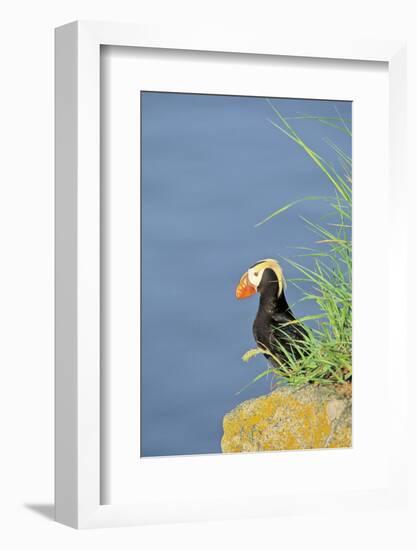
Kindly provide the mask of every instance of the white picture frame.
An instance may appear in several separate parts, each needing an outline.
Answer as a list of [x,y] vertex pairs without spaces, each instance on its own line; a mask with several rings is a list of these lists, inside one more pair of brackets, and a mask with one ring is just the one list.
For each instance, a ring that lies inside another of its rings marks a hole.
[[[402,207],[405,185],[404,167],[405,135],[405,46],[402,42],[375,41],[341,41],[329,44],[325,41],[287,41],[278,37],[217,30],[215,37],[208,29],[174,29],[107,23],[75,22],[56,29],[56,520],[65,524],[80,528],[129,525],[162,521],[250,516],[306,511],[310,509],[327,509],[337,503],[345,507],[396,505],[405,498],[406,479],[404,471],[405,455],[402,433],[399,428],[396,448],[390,451],[388,481],[383,490],[370,489],[352,494],[295,494],[286,496],[285,501],[265,502],[265,506],[249,507],[237,499],[233,508],[214,501],[201,504],[195,513],[190,513],[190,508],[177,506],[174,495],[163,511],[150,500],[147,509],[136,504],[101,504],[101,415],[106,413],[101,409],[100,390],[100,150],[100,47],[104,45],[302,57],[387,62],[389,72],[389,121],[390,189],[393,231],[398,236],[406,233]],[[402,398],[405,392],[407,360],[404,347],[398,358],[396,405],[396,426],[404,424],[405,413]],[[396,248],[396,258],[390,258],[401,274],[405,273],[405,246]]]

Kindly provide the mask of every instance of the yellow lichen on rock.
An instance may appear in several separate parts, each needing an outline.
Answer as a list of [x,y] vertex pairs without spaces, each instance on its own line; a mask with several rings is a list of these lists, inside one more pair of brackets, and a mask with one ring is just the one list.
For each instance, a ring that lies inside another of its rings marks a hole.
[[344,385],[320,386],[309,385],[298,389],[285,387],[264,396],[243,402],[224,417],[223,423],[224,433],[221,444],[223,452],[240,452],[350,447],[351,443],[351,397],[350,384]]

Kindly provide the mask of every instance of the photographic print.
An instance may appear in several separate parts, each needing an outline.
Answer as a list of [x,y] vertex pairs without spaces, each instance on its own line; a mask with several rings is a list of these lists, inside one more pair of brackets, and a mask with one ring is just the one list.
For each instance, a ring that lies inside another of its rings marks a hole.
[[141,457],[337,448],[351,447],[352,433],[352,104],[348,101],[274,98],[145,91],[141,92],[141,213]]

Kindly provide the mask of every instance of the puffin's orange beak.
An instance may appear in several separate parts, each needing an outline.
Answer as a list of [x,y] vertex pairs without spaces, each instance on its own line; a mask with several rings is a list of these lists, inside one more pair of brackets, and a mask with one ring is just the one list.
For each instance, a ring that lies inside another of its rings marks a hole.
[[248,277],[248,273],[246,272],[241,278],[236,288],[236,297],[237,299],[241,299],[249,297],[256,293],[257,291],[256,287],[252,285],[249,281]]

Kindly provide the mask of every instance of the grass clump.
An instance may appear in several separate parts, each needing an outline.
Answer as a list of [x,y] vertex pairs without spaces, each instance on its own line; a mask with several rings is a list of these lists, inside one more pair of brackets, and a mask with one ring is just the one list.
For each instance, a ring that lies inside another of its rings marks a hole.
[[[352,379],[352,250],[351,233],[352,211],[352,161],[348,154],[328,139],[327,144],[335,153],[338,160],[338,168],[321,156],[308,145],[285,117],[270,103],[275,115],[270,123],[305,152],[331,184],[333,194],[322,197],[307,197],[282,206],[260,222],[259,226],[280,215],[303,200],[319,200],[327,202],[333,215],[332,222],[314,223],[306,218],[301,219],[316,235],[317,248],[304,248],[296,260],[283,258],[299,275],[289,281],[302,291],[301,301],[314,301],[320,313],[300,318],[293,323],[302,323],[306,333],[305,337],[293,342],[290,351],[278,342],[276,349],[256,348],[244,353],[243,360],[248,361],[256,355],[263,354],[268,358],[268,368],[253,379],[252,383],[267,375],[272,375],[275,385],[286,383],[293,386],[301,386],[309,383],[322,384],[344,383]],[[350,136],[351,132],[348,122],[341,117],[310,117],[306,115],[301,118],[317,123],[333,127]]]

